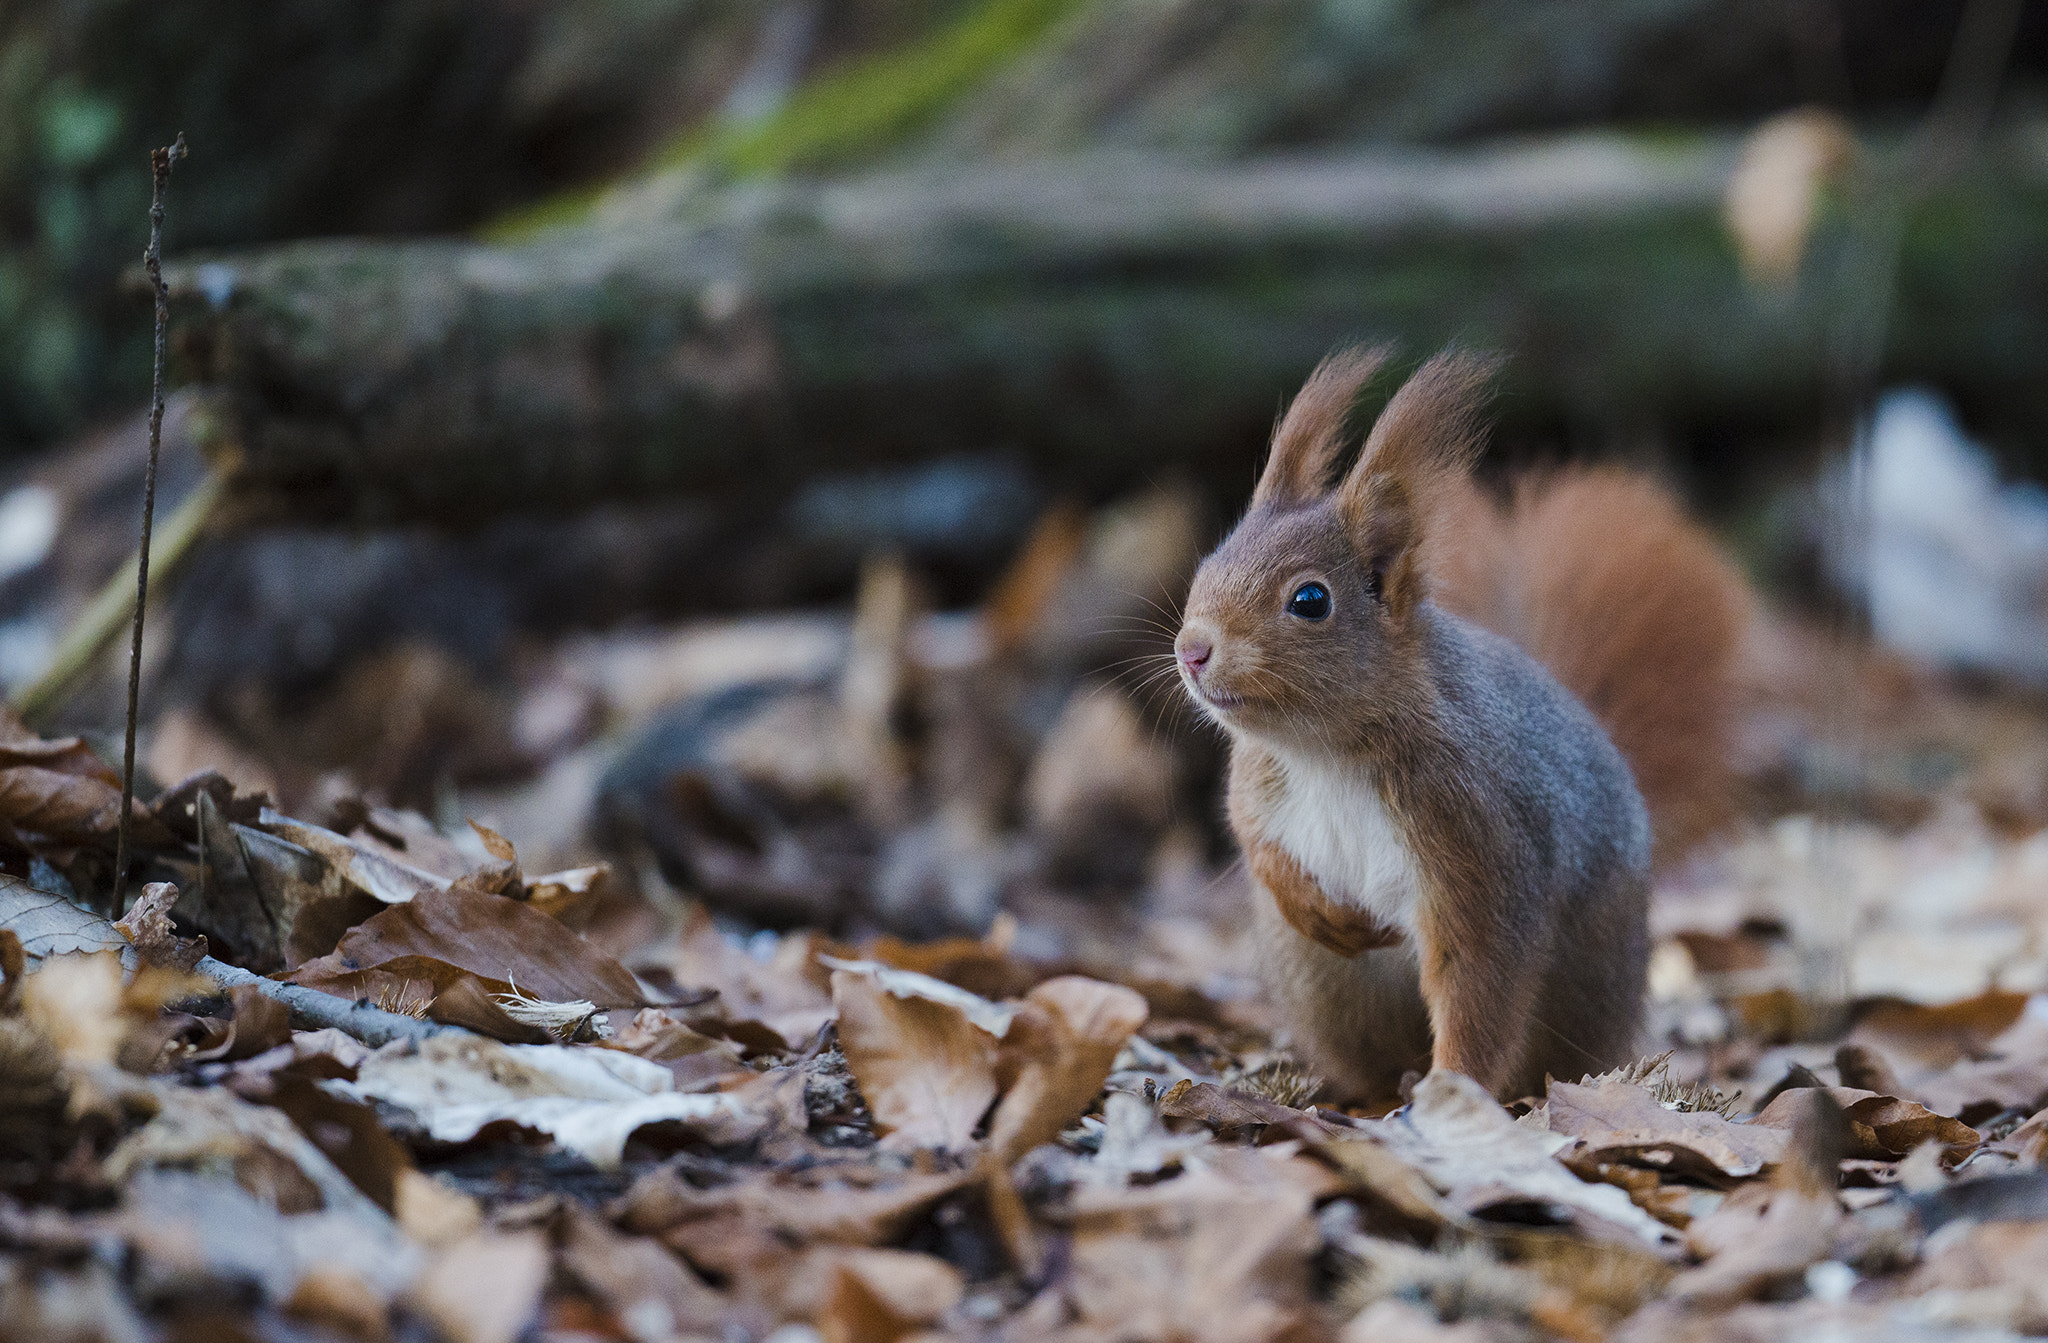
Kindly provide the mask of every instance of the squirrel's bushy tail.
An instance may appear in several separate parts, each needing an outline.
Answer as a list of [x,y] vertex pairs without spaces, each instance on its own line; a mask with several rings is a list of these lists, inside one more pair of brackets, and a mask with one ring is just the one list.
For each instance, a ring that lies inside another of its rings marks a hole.
[[1661,487],[1640,474],[1609,467],[1547,473],[1522,480],[1504,509],[1471,485],[1452,501],[1430,565],[1437,599],[1448,608],[1515,641],[1541,662],[1595,713],[1630,764],[1652,815],[1659,864],[1672,861],[1729,820],[1733,807],[1731,732],[1737,659],[1752,615],[1752,594],[1743,576],[1719,546]]

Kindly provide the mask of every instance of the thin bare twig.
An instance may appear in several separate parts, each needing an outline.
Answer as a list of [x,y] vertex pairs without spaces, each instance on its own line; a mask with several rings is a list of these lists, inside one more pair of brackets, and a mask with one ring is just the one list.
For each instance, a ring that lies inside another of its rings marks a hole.
[[150,546],[165,400],[165,355],[168,320],[168,295],[161,269],[161,241],[165,196],[172,167],[188,153],[182,131],[171,146],[151,151],[153,182],[149,242],[143,259],[155,302],[153,382],[141,533],[137,561],[137,590],[133,618],[127,700],[121,808],[118,819],[116,866],[112,906],[117,916],[125,911],[132,822],[133,790],[143,632],[147,598]]
[[224,987],[247,986],[289,1007],[294,1025],[302,1029],[336,1028],[373,1048],[400,1039],[418,1042],[443,1034],[463,1034],[460,1028],[390,1012],[364,1002],[356,1002],[302,986],[278,982],[206,956],[198,963],[197,971]]

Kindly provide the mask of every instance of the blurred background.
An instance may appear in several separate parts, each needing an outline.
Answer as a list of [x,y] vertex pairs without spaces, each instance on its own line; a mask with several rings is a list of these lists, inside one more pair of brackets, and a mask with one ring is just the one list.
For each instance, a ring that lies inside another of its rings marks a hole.
[[164,231],[174,310],[155,592],[143,692],[144,795],[209,768],[296,817],[389,840],[412,810],[453,834],[472,816],[511,837],[530,871],[609,861],[608,886],[576,917],[620,945],[697,896],[735,926],[983,933],[1008,908],[1051,956],[1124,919],[1212,912],[1239,898],[1214,802],[1220,747],[1156,677],[1188,573],[1245,501],[1275,413],[1322,353],[1347,340],[1394,341],[1402,370],[1450,340],[1507,354],[1486,476],[1570,462],[1620,462],[1660,477],[1715,529],[1765,597],[1745,657],[1728,837],[1669,873],[1702,974],[1784,963],[1835,998],[2048,986],[2048,698],[2048,4],[2001,0],[718,0],[6,0],[0,40],[0,682],[33,727],[118,739],[125,654],[118,597],[136,539],[149,378],[148,149],[187,135]]

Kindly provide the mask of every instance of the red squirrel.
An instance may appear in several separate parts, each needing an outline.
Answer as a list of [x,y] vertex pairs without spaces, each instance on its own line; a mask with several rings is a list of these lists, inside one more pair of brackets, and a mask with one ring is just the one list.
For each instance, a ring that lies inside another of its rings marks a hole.
[[[1230,737],[1228,816],[1256,888],[1253,929],[1265,982],[1314,1065],[1343,1092],[1384,1097],[1410,1069],[1456,1069],[1505,1099],[1541,1090],[1545,1077],[1599,1072],[1633,1053],[1644,997],[1653,809],[1678,845],[1714,823],[1724,774],[1721,730],[1747,589],[1710,540],[1646,480],[1613,472],[1583,473],[1524,488],[1507,510],[1496,509],[1468,479],[1481,445],[1478,413],[1492,362],[1457,350],[1431,358],[1392,396],[1344,479],[1331,486],[1352,404],[1384,355],[1355,349],[1324,360],[1284,414],[1245,518],[1197,570],[1174,649],[1186,692]],[[1441,572],[1452,611],[1431,596],[1432,571]]]

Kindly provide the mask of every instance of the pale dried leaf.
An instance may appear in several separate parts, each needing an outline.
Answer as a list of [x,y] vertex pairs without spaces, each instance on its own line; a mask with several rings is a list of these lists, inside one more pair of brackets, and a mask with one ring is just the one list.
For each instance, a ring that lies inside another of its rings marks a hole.
[[879,974],[836,969],[832,981],[840,1044],[884,1141],[900,1149],[928,1147],[959,1151],[971,1145],[976,1126],[996,1097],[996,1038],[951,1002],[920,995],[898,995],[887,990]]

